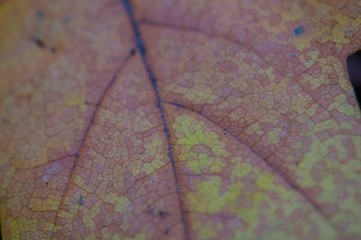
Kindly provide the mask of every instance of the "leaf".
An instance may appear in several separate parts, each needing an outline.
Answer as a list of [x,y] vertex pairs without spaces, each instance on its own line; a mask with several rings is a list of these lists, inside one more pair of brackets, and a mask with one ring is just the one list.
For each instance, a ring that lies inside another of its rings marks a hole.
[[2,237],[6,239],[326,239],[361,239],[361,176],[361,136],[360,113],[347,75],[346,58],[361,45],[361,17],[359,1],[200,1],[65,1],[34,1],[0,1],[0,39],[1,113],[0,204]]

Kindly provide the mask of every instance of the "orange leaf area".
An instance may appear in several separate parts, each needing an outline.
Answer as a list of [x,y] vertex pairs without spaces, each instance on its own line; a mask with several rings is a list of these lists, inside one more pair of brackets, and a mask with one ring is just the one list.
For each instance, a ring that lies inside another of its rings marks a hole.
[[2,239],[337,239],[361,239],[361,116],[347,72],[346,58],[361,46],[361,7],[357,0],[342,1],[220,0],[211,1],[193,0],[143,1],[139,0],[65,1],[3,0],[0,4],[0,102],[0,216]]

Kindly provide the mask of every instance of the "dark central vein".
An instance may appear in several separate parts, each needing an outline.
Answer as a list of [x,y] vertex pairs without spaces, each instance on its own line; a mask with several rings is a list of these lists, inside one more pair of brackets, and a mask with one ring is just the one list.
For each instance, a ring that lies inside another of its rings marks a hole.
[[162,99],[160,95],[157,83],[157,80],[147,60],[146,55],[146,48],[142,37],[139,28],[137,20],[135,18],[132,5],[129,0],[123,0],[123,3],[133,29],[134,36],[135,38],[136,46],[141,56],[154,92],[156,97],[156,105],[159,110],[164,132],[166,137],[168,148],[168,157],[171,163],[176,187],[177,195],[181,213],[181,221],[183,225],[185,238],[188,239],[190,238],[188,224],[186,216],[186,212],[184,206],[182,198],[182,190],[179,179],[174,155],[174,151],[171,136],[168,125],[164,110]]

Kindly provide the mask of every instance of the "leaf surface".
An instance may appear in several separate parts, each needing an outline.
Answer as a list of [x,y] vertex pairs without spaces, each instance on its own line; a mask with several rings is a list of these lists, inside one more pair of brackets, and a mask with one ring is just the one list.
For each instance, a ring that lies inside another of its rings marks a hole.
[[361,220],[361,116],[347,75],[346,58],[361,46],[361,7],[358,1],[203,1],[199,0],[179,1],[62,1],[53,5],[46,1],[8,1],[0,1],[0,28],[3,32],[0,41],[0,91],[1,115],[0,150],[0,196],[1,232],[4,239],[297,239],[361,239],[359,224]]

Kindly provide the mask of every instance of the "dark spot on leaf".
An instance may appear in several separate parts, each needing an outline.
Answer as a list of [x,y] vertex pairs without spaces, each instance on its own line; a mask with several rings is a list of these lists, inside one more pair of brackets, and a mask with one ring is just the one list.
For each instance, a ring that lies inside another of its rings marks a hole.
[[346,64],[347,62],[347,68],[350,81],[353,87],[354,92],[360,109],[361,109],[361,50],[359,50],[347,57]]
[[295,36],[298,36],[302,34],[302,32],[303,34],[305,30],[304,30],[303,26],[299,26],[295,28],[294,31]]
[[168,235],[169,234],[169,230],[167,228],[164,232],[164,235]]
[[354,35],[355,29],[353,27],[349,26],[346,28],[345,35],[347,37],[354,37]]
[[63,23],[66,24],[70,22],[71,21],[71,17],[69,16],[64,16],[63,19]]
[[47,185],[48,185],[48,182],[44,183]]
[[159,214],[159,218],[163,219],[167,218],[168,214],[167,212],[161,210],[157,213]]
[[289,185],[293,190],[298,191],[299,187],[295,184],[291,182],[289,182]]
[[79,204],[81,207],[84,203],[84,200],[82,195],[80,195],[79,200]]
[[130,55],[132,56],[136,54],[136,49],[134,47],[132,50],[131,48]]
[[43,11],[41,10],[37,10],[36,15],[36,17],[40,20],[44,19],[44,15],[45,16]]
[[54,47],[53,47],[49,50],[53,53],[54,53],[58,50]]
[[41,39],[37,37],[33,36],[32,39],[31,39],[34,44],[40,48],[44,49],[45,47],[46,49],[46,46],[42,39]]
[[78,153],[77,151],[74,155],[75,157],[79,157],[80,155],[79,151]]

